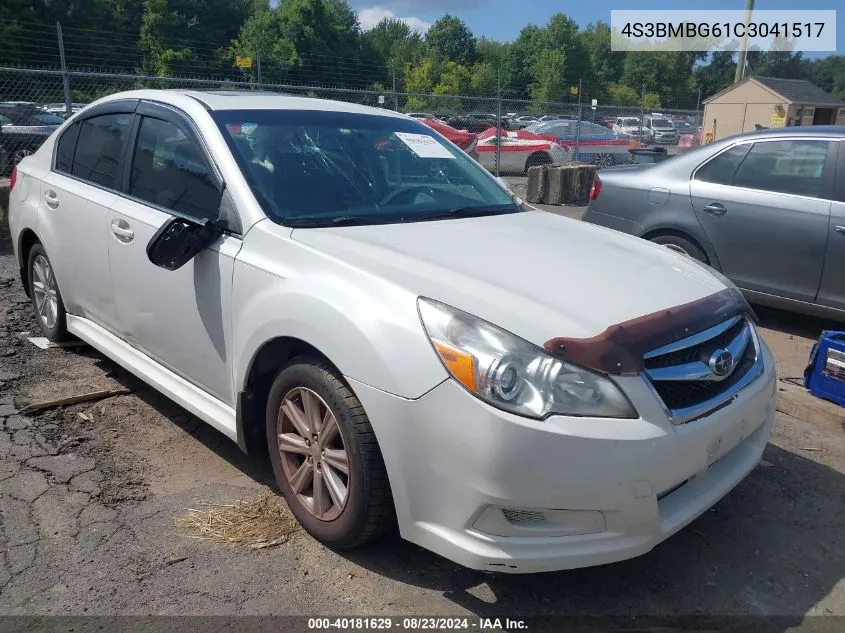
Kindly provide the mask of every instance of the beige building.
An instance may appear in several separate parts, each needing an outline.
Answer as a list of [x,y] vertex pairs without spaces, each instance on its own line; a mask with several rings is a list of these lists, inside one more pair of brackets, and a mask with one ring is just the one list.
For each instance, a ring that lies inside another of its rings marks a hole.
[[703,128],[702,132],[705,142],[744,132],[754,131],[759,126],[769,128],[802,125],[845,125],[845,101],[840,100],[808,81],[802,80],[751,76],[704,100]]

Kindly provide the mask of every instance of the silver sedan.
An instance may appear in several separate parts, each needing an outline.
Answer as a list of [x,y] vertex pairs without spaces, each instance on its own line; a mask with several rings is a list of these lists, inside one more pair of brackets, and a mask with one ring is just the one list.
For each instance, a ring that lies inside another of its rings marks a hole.
[[845,177],[845,126],[815,126],[768,130],[724,139],[656,164],[604,169],[593,189],[584,220],[645,238],[709,264],[733,281],[752,302],[845,321]]

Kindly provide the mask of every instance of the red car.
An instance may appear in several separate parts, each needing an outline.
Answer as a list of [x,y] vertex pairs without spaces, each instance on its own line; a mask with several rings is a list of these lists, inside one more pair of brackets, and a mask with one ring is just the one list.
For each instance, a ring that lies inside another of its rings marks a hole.
[[477,139],[476,135],[466,131],[458,130],[440,122],[432,119],[422,119],[423,123],[436,131],[453,143],[459,147],[473,159],[478,161]]

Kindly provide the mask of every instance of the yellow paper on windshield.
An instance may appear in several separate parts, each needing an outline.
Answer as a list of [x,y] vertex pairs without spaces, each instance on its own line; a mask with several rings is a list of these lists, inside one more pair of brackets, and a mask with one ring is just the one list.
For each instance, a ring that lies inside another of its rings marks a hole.
[[453,154],[445,147],[439,143],[433,138],[427,135],[423,134],[396,132],[395,135],[418,156],[424,158],[455,158]]

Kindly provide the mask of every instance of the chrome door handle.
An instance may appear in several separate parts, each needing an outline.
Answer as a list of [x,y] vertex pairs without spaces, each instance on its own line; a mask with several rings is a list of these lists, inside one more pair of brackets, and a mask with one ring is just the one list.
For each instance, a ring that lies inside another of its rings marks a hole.
[[58,208],[59,204],[59,200],[55,192],[56,191],[48,190],[44,196],[45,203],[49,208],[54,209]]
[[134,233],[126,222],[122,221],[118,222],[116,221],[111,224],[111,229],[114,235],[122,242],[130,242],[134,237]]
[[728,210],[722,204],[718,203],[712,203],[703,207],[704,211],[713,215],[720,216],[725,214]]
[[845,226],[836,226],[835,229],[835,231],[841,234],[845,234]]

